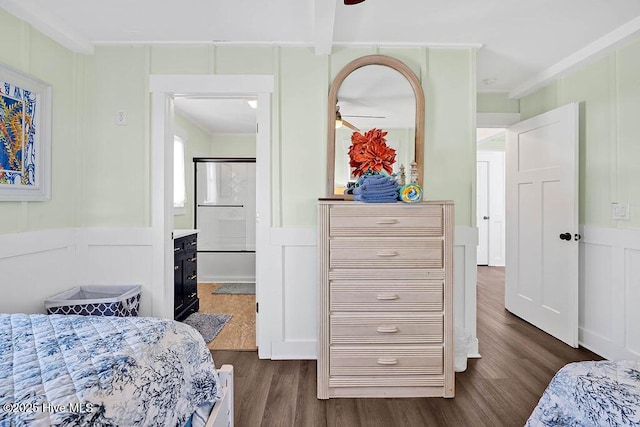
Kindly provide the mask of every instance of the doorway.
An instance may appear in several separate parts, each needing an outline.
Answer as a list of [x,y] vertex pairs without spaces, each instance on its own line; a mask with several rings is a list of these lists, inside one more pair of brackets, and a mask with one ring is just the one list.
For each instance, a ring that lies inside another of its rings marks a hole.
[[236,75],[232,76],[210,75],[151,75],[149,80],[152,99],[151,131],[152,135],[151,162],[152,166],[151,177],[152,186],[151,217],[153,240],[153,281],[154,285],[152,311],[153,316],[168,318],[173,317],[173,213],[173,180],[174,99],[179,96],[207,98],[225,97],[229,98],[252,97],[257,100],[256,175],[257,190],[256,202],[256,303],[260,303],[261,310],[256,316],[256,341],[259,358],[271,358],[270,315],[274,302],[269,289],[262,289],[261,284],[268,286],[269,252],[270,243],[269,238],[271,219],[271,169],[271,96],[274,84],[273,76],[263,75]]
[[505,266],[505,154],[504,150],[505,128],[477,128],[477,151],[476,188],[476,221],[478,232],[477,265],[498,266]]

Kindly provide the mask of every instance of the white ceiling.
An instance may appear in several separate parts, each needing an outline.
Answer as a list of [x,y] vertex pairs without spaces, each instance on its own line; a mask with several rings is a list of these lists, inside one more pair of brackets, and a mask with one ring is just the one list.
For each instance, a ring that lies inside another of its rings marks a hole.
[[255,134],[257,119],[256,110],[249,106],[247,98],[224,98],[206,99],[198,98],[176,97],[174,103],[175,111],[211,135],[250,134]]
[[369,0],[357,5],[345,6],[342,0],[236,0],[232,1],[190,0],[173,1],[165,0],[0,0],[0,6],[30,23],[37,29],[76,51],[90,52],[94,45],[120,43],[198,43],[307,45],[315,47],[316,53],[327,54],[334,45],[348,45],[478,47],[477,61],[478,91],[508,91],[511,96],[519,97],[555,77],[640,33],[640,1],[636,0],[405,0],[401,1]]

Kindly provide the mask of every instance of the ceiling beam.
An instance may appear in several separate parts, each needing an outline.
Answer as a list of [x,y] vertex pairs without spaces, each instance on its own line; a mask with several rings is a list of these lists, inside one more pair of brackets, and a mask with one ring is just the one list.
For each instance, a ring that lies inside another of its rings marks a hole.
[[553,81],[566,76],[582,67],[603,57],[625,43],[637,37],[640,33],[640,17],[637,17],[607,34],[532,77],[518,86],[509,93],[509,98],[518,99],[530,94],[552,82]]
[[337,0],[315,0],[315,11],[314,16],[315,32],[314,36],[315,44],[315,55],[327,55],[331,54],[333,39],[333,34],[335,19],[336,6]]

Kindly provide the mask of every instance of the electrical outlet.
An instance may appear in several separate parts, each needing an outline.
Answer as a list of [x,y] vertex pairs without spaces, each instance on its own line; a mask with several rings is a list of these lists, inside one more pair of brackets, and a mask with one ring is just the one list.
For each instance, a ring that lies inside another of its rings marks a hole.
[[611,204],[612,214],[612,220],[620,220],[629,221],[630,217],[630,209],[628,203],[619,203],[615,202]]
[[126,110],[119,110],[117,111],[116,112],[116,125],[123,126],[127,124]]

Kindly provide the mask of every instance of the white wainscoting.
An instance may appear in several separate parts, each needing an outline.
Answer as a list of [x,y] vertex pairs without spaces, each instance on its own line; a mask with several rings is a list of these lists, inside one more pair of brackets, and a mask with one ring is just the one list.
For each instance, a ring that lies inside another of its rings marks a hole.
[[271,228],[271,264],[274,268],[271,277],[272,281],[269,288],[273,293],[270,300],[272,304],[271,313],[275,317],[271,334],[271,359],[317,359],[317,227],[307,228]]
[[[52,230],[0,235],[0,266],[3,297],[0,301],[0,312],[11,313],[15,312],[44,313],[44,299],[70,288],[85,284],[142,284],[141,315],[146,316],[154,314],[154,304],[160,307],[164,302],[162,283],[153,284],[152,228],[136,228],[83,228]],[[261,303],[260,316],[265,316],[264,327],[270,328],[271,348],[260,348],[261,357],[276,359],[316,359],[317,353],[317,228],[271,228],[271,249],[268,254],[261,254],[269,259],[269,282],[258,284],[258,299]],[[455,324],[473,336],[472,347],[469,352],[470,357],[477,356],[476,321],[476,259],[477,229],[468,227],[455,227]]]
[[[317,359],[317,228],[271,228],[271,238],[270,265],[273,266],[269,276],[270,283],[258,285],[269,289],[268,301],[272,306],[267,313],[262,313],[272,320],[270,359]],[[473,337],[468,357],[479,357],[476,330],[476,261],[477,229],[469,227],[456,227],[454,247],[455,269],[454,273],[455,291],[455,304],[454,313],[456,326],[463,329]],[[261,295],[258,300],[264,301]]]
[[69,228],[0,235],[0,270],[2,274],[1,284],[3,297],[0,301],[0,312],[7,313],[23,312],[28,313],[45,313],[44,302],[46,298],[76,286],[91,284],[117,285],[124,284],[141,284],[142,288],[140,315],[147,316],[152,314],[152,287],[151,228]]
[[583,226],[581,230],[582,240],[580,251],[579,344],[610,360],[640,358],[640,311],[637,307],[640,303],[640,230]]
[[0,300],[0,312],[5,313],[45,313],[44,303],[45,299],[74,286],[77,281],[75,256],[76,258],[75,229],[61,229],[0,235],[0,285],[2,293]]
[[454,310],[455,326],[471,336],[471,340],[468,352],[468,358],[480,358],[477,335],[477,257],[478,229],[474,227],[468,227],[456,226],[454,233],[454,295],[455,305]]

